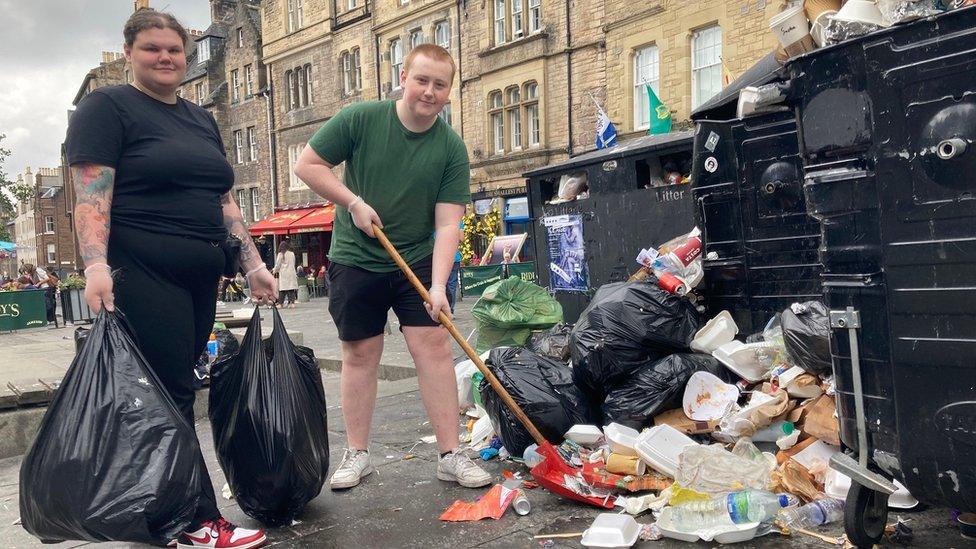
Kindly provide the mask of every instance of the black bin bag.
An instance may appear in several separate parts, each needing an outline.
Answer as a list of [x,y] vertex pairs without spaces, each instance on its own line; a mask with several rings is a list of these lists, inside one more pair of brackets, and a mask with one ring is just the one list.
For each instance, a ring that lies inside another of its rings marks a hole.
[[650,281],[612,283],[601,286],[571,332],[571,349],[574,380],[590,401],[593,415],[597,416],[609,388],[623,380],[645,365],[648,360],[660,359],[672,354],[686,351],[699,327],[699,316],[693,305],[686,299],[661,290],[653,279]]
[[648,361],[630,376],[608,391],[607,397],[603,404],[604,423],[615,422],[639,430],[652,425],[654,416],[669,410],[681,408],[686,385],[692,374],[698,371],[706,371],[728,382],[734,382],[734,376],[711,355],[687,353],[688,354],[674,354],[662,359]]
[[829,343],[830,331],[828,311],[825,304],[816,300],[803,303],[795,303],[781,313],[781,322],[786,350],[797,366],[811,374],[826,377],[832,374],[832,362]]
[[20,469],[20,511],[23,528],[43,541],[71,540],[118,541],[165,545],[190,526],[198,505],[203,462],[193,428],[184,418],[136,346],[135,339],[121,311],[109,313],[103,310],[97,317],[43,419],[37,436]]
[[[584,398],[573,382],[570,369],[564,364],[554,359],[539,355],[522,347],[499,347],[491,350],[486,365],[546,439],[554,443],[561,443],[567,430],[577,423],[588,423]],[[482,400],[504,446],[514,457],[521,457],[526,447],[535,442],[523,425],[509,409],[485,378],[478,387]]]
[[277,309],[273,309],[274,327],[270,340],[262,342],[260,312],[256,307],[238,353],[217,361],[211,371],[209,412],[218,459],[237,502],[245,513],[272,527],[289,524],[321,490],[329,470],[329,448],[326,400],[320,372],[311,349],[294,345],[289,339]]

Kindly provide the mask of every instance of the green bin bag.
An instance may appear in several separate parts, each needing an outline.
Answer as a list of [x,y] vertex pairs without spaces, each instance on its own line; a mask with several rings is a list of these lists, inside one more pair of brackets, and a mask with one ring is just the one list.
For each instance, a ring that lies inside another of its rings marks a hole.
[[536,284],[513,277],[495,283],[487,287],[472,309],[478,331],[477,349],[479,353],[501,346],[523,346],[527,341],[532,331],[546,329],[563,320],[563,313],[560,304],[541,287]]

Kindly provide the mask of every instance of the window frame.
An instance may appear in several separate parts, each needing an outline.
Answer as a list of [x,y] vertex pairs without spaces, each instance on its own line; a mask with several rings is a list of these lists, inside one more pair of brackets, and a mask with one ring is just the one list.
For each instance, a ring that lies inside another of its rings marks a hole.
[[525,36],[525,28],[523,16],[524,12],[524,8],[522,0],[506,0],[510,7],[510,13],[511,35],[513,41],[521,39]]
[[210,43],[210,39],[211,38],[207,37],[197,42],[197,50],[198,64],[203,64],[210,60],[211,52]]
[[507,0],[493,0],[493,19],[492,34],[494,43],[496,46],[504,44],[508,42],[508,32],[506,20],[507,18]]
[[240,87],[241,82],[240,79],[239,69],[231,69],[231,88],[232,90],[231,99],[233,103],[239,102],[241,98]]
[[56,244],[52,243],[47,243],[46,248],[47,264],[53,264],[57,262],[57,248]]
[[303,190],[303,183],[294,172],[294,167],[302,151],[306,145],[306,143],[302,143],[288,146],[289,178],[289,191],[299,191]]
[[[434,28],[434,42],[438,45],[449,51],[451,47],[451,28],[450,21],[445,19],[435,23]],[[438,36],[442,29],[446,29],[444,36],[446,37],[446,41],[442,41]]]
[[452,114],[451,103],[449,102],[444,105],[441,111],[438,115],[447,125],[452,126]]
[[340,64],[342,76],[342,86],[344,95],[349,95],[353,92],[352,55],[348,52],[342,52],[340,55]]
[[361,49],[357,47],[352,49],[353,60],[354,80],[353,84],[356,91],[360,91],[362,88],[361,56]]
[[420,28],[416,28],[411,30],[409,34],[409,41],[411,50],[424,43],[425,38],[424,37],[423,30]]
[[[655,44],[649,44],[634,50],[632,66],[633,96],[633,131],[646,130],[650,127],[650,108],[646,91],[644,84],[650,84],[655,93],[660,97],[660,48]],[[641,63],[642,55],[645,52],[653,57],[646,63]],[[643,78],[642,68],[647,68],[650,73],[651,79]],[[642,118],[646,116],[646,121]]]
[[[724,34],[720,25],[716,24],[698,30],[693,33],[691,41],[691,61],[692,111],[719,93],[722,87],[722,73],[721,64]],[[718,81],[718,89],[711,96],[704,98],[700,97],[701,93],[699,89],[705,70],[712,74],[712,78]],[[718,41],[700,48],[697,47],[699,41],[703,40],[706,34],[717,33]],[[715,57],[715,62],[707,63],[699,57],[705,57],[708,49],[717,49],[718,53]]]
[[239,165],[244,163],[244,141],[243,130],[236,130],[233,132],[234,148],[234,156],[235,164]]
[[306,102],[301,106],[306,107],[313,104],[313,91],[312,68],[311,63],[306,63],[300,68],[304,75],[305,94]]
[[356,8],[357,6],[357,0],[347,0],[346,6],[347,10],[352,10]]
[[[401,37],[397,37],[390,41],[389,47],[392,83],[391,90],[397,90],[401,89],[400,80],[400,75],[402,71],[403,63],[403,46]],[[393,53],[398,53],[398,59]]]
[[[242,188],[238,188],[236,191],[237,204],[242,214],[242,219],[247,222],[246,190]],[[251,220],[256,222],[256,218]]]
[[533,34],[542,30],[541,13],[541,0],[528,0],[528,22],[529,34]]
[[260,217],[259,207],[260,203],[260,196],[258,187],[250,187],[250,202],[252,214],[252,220],[256,222]]
[[258,150],[256,126],[250,126],[246,128],[248,147],[248,155],[249,161],[258,161]]
[[487,111],[489,119],[489,142],[491,145],[493,155],[500,155],[505,153],[505,140],[506,136],[504,104],[503,93],[501,90],[494,90],[489,93],[487,101],[488,105]]
[[206,81],[196,82],[194,87],[197,97],[197,104],[202,106],[208,93]]
[[[538,83],[534,81],[530,81],[523,84],[522,101],[525,123],[525,142],[528,149],[541,147],[542,138],[540,106],[538,87]],[[528,93],[530,89],[534,90],[533,94]]]
[[510,152],[521,151],[523,148],[523,137],[521,113],[522,101],[521,94],[521,90],[519,86],[511,86],[505,89],[504,97],[507,127],[506,126],[507,150]]
[[253,81],[253,64],[248,64],[244,66],[244,98],[246,99],[252,96],[254,92]]
[[241,49],[244,45],[244,34],[243,27],[237,27],[236,31],[237,47]]
[[44,216],[44,234],[51,234],[56,232],[55,216]]

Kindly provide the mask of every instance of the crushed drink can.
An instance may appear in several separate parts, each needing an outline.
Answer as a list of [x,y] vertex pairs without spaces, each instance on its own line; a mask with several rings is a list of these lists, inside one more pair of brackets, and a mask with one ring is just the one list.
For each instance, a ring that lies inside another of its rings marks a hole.
[[682,296],[688,293],[688,287],[684,280],[667,272],[659,272],[661,273],[656,273],[658,277],[658,286],[666,292]]
[[531,510],[531,505],[529,501],[526,497],[523,491],[519,489],[516,496],[512,502],[512,505],[516,513],[521,516],[524,516],[529,514]]

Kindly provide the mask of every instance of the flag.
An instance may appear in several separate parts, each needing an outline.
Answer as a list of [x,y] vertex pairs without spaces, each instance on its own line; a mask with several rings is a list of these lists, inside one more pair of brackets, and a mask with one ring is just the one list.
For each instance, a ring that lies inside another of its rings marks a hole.
[[597,132],[595,142],[597,149],[602,149],[610,147],[616,144],[616,140],[617,136],[615,127],[603,109],[597,104],[598,111]]
[[648,135],[659,134],[665,134],[670,132],[672,128],[672,124],[671,111],[657,96],[649,84],[644,84],[648,95],[649,113],[649,126]]

